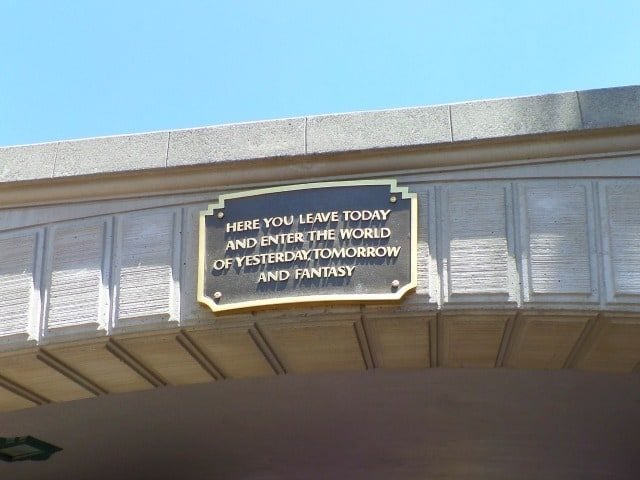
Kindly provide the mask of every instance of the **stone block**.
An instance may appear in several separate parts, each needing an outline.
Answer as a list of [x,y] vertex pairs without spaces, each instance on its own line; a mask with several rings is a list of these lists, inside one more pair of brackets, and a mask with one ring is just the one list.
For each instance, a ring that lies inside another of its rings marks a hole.
[[58,143],[47,143],[43,144],[0,148],[0,182],[10,182],[39,179],[52,178],[57,147]]
[[330,153],[346,151],[379,149],[414,146],[451,142],[448,106],[436,106],[433,107],[412,108],[393,110],[351,113],[345,114],[309,117],[307,128],[307,153]]
[[281,157],[301,155],[305,153],[304,138],[305,122],[304,118],[288,119],[228,125],[186,130],[173,131],[170,138],[167,167],[263,158]]
[[514,98],[456,104],[451,106],[451,117],[453,136],[453,141],[459,141],[562,132],[578,130],[582,128],[581,119],[577,96],[575,92],[530,97]]
[[631,125],[640,125],[640,86],[630,86],[628,87],[611,88],[590,90],[578,92],[578,96],[582,113],[583,123],[584,128],[610,128]]
[[59,177],[138,170],[165,167],[167,150],[168,132],[158,132],[145,134],[95,138],[77,141],[61,142],[56,160],[54,176]]

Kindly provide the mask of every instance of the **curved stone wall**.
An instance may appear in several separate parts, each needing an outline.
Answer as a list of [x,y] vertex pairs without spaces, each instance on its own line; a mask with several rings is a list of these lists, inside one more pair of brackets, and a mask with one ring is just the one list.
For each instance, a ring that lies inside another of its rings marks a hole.
[[[509,178],[498,178],[501,172],[493,172],[496,178],[489,180],[458,180],[453,173],[447,181],[433,181],[427,176],[403,179],[419,196],[419,286],[397,309],[402,310],[497,309],[601,311],[640,311],[640,180],[631,178]],[[1,314],[0,329],[4,349],[71,338],[216,322],[212,313],[195,302],[197,239],[197,214],[217,197],[214,192],[140,200],[96,202],[57,207],[36,207],[6,211],[0,238],[3,253],[0,274]],[[535,166],[504,168],[502,174],[533,174]],[[598,166],[597,161],[582,162],[583,174]],[[609,160],[611,171],[615,171],[617,162],[639,162],[633,159]],[[294,317],[305,313],[304,307],[288,311]],[[562,163],[546,169],[563,172]]]
[[[380,368],[495,367],[550,369],[569,368],[625,373],[640,371],[640,158],[637,132],[631,123],[587,125],[581,119],[567,137],[558,137],[558,130],[511,131],[509,143],[484,132],[485,144],[458,133],[460,145],[422,149],[388,131],[381,148],[356,142],[333,159],[330,146],[324,144],[316,165],[304,156],[313,142],[285,161],[266,150],[239,158],[262,157],[256,174],[249,163],[175,167],[175,177],[153,170],[123,174],[118,168],[75,179],[73,168],[57,181],[1,185],[0,198],[16,198],[0,210],[0,410],[170,385],[255,376]],[[317,305],[216,315],[196,301],[198,214],[223,191],[224,179],[234,178],[233,189],[330,179],[391,177],[419,195],[418,288],[398,303]],[[365,119],[411,122],[412,110],[309,119],[285,124],[305,132],[342,132],[335,141],[347,141],[344,132]],[[153,134],[133,143],[144,150],[145,141],[162,140],[185,143],[184,157],[196,146],[198,158],[213,150],[207,130],[176,134]],[[107,166],[113,160],[108,149],[122,155],[123,138],[90,140],[102,146],[97,158]],[[486,108],[488,104],[448,107],[458,123]],[[58,169],[85,143],[63,144]],[[31,155],[32,147],[17,147],[0,152],[6,154]],[[615,148],[606,154],[607,138],[615,140]],[[202,187],[212,177],[217,187]],[[109,187],[127,184],[110,195]],[[559,155],[572,150],[587,154]],[[245,182],[237,181],[244,168]]]

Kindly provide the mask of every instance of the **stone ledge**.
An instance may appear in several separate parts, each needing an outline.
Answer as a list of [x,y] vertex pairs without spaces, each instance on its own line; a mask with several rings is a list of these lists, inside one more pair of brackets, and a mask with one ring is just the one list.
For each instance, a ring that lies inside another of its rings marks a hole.
[[574,92],[539,96],[485,101],[451,105],[451,118],[453,129],[453,141],[459,141],[472,140],[576,131],[582,128],[577,95]]
[[640,86],[625,87],[591,90],[578,92],[578,96],[582,114],[583,127],[586,129],[593,128],[610,128],[639,125],[640,123]]
[[262,158],[296,156],[305,155],[305,118],[300,118],[289,119],[226,125],[194,129],[171,131],[167,160],[167,167],[246,160]]
[[490,142],[495,140],[522,137],[534,139],[554,134],[591,132],[595,129],[619,129],[640,126],[640,85],[613,88],[463,103],[450,105],[340,114],[225,125],[202,128],[57,142],[43,144],[0,148],[0,184],[4,183],[74,177],[84,175],[105,175],[120,172],[233,163],[280,158],[306,159],[328,154],[348,154],[385,150],[406,151],[472,141]]
[[0,148],[0,182],[13,182],[51,178],[53,174],[56,152],[58,145],[57,143],[42,144]]

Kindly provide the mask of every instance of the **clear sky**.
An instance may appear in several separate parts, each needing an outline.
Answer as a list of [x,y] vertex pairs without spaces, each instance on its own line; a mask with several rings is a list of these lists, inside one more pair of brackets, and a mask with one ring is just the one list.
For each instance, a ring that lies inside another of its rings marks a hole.
[[347,1],[265,1],[0,0],[0,145],[14,145],[58,140],[350,111],[393,108],[626,85],[640,84],[640,1],[505,0],[501,1]]

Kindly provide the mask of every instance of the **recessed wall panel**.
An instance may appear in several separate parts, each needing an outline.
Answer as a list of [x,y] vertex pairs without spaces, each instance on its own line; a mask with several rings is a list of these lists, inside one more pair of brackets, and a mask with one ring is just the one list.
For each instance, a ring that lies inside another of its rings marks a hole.
[[603,232],[605,269],[608,301],[615,301],[625,303],[640,303],[640,184],[636,182],[618,184],[601,184],[601,197],[603,216]]
[[508,187],[493,184],[479,186],[471,185],[443,187],[443,229],[442,234],[446,258],[445,285],[445,301],[496,301],[515,300],[515,293],[510,294],[510,286],[513,282],[514,272],[510,265],[507,221]]
[[520,207],[520,227],[522,236],[524,297],[524,301],[573,302],[594,302],[598,301],[597,290],[597,272],[594,241],[591,231],[593,227],[593,208],[590,198],[591,190],[588,183],[549,182],[544,184],[525,184],[521,186]]
[[179,315],[178,268],[179,261],[176,257],[180,250],[179,237],[176,233],[176,228],[179,218],[174,210],[141,212],[124,215],[118,218],[117,226],[118,232],[118,241],[115,254],[115,266],[117,289],[117,305],[115,323],[116,327],[128,324],[155,321],[177,320]]
[[38,274],[36,266],[38,265],[36,247],[39,233],[31,232],[0,236],[0,338],[23,334],[26,337],[30,331],[37,334],[37,325],[40,301],[39,292],[37,288]]
[[45,334],[52,334],[63,330],[72,331],[107,328],[109,304],[108,286],[111,233],[111,223],[109,218],[100,220],[58,225],[50,228],[47,249],[47,276],[48,284],[47,295],[48,303]]

